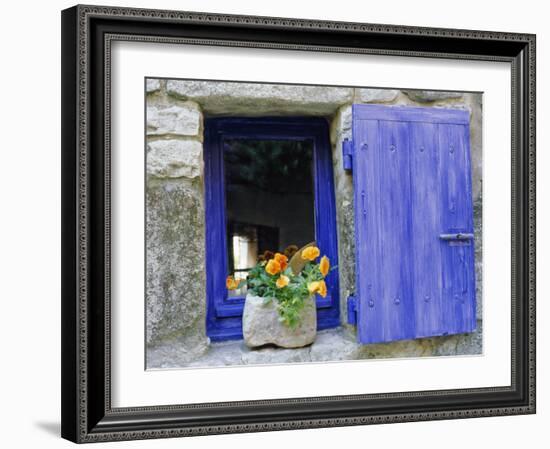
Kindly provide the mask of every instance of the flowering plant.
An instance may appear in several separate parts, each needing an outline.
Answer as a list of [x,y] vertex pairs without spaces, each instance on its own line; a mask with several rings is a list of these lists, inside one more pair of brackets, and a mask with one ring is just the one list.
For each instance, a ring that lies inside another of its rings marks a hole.
[[[330,262],[327,256],[322,256],[318,263],[314,261],[320,257],[320,249],[315,246],[307,246],[300,250],[299,251],[293,244],[282,253],[275,253],[267,252],[260,256],[260,261],[249,272],[246,280],[237,281],[231,276],[227,277],[226,284],[228,289],[238,289],[242,282],[246,282],[248,290],[254,295],[263,297],[266,304],[276,299],[280,321],[293,329],[300,323],[301,319],[300,313],[309,297],[316,294],[326,298],[327,290],[325,278],[330,270]],[[289,256],[292,252],[292,258],[289,263]]]

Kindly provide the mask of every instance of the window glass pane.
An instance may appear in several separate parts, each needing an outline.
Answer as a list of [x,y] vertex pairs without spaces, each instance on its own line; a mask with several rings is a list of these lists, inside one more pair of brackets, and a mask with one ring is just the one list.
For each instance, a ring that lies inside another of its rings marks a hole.
[[[225,188],[227,231],[227,260],[228,274],[233,275],[237,278],[245,278],[247,273],[266,252],[282,252],[292,245],[300,247],[315,240],[313,178],[312,168],[313,146],[312,141],[251,140],[238,139],[225,141],[224,150]],[[242,296],[247,292],[243,289],[230,292],[230,296]]]

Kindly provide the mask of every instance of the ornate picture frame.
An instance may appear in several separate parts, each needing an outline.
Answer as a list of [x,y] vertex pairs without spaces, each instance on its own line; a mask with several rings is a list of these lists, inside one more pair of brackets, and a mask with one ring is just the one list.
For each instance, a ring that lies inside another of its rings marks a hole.
[[[535,36],[528,34],[325,21],[78,5],[62,11],[62,436],[77,443],[339,426],[535,413]],[[511,385],[477,388],[239,401],[160,405],[120,408],[112,406],[111,362],[111,182],[111,44],[117,41],[132,41],[162,44],[185,44],[285,50],[504,62],[511,68],[511,218]]]

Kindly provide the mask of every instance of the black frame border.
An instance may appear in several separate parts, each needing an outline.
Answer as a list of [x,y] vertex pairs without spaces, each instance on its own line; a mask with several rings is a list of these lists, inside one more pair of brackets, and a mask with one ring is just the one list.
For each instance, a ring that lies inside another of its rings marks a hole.
[[[77,443],[339,426],[535,413],[535,69],[536,39],[534,35],[511,33],[280,18],[79,5],[62,11],[62,387],[62,436]],[[501,387],[307,398],[126,408],[111,408],[110,372],[110,47],[115,40],[298,50],[501,61],[510,62],[512,71],[512,268],[512,383],[510,387]]]

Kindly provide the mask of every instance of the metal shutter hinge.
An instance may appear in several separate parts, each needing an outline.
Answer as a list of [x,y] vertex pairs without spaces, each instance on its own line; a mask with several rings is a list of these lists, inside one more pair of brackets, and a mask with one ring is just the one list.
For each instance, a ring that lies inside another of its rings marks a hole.
[[343,141],[342,145],[343,159],[343,166],[344,170],[350,170],[351,172],[353,165],[353,142],[347,138],[346,137]]
[[351,295],[350,295],[347,300],[347,323],[352,325],[356,325],[357,323],[357,304],[355,296]]

